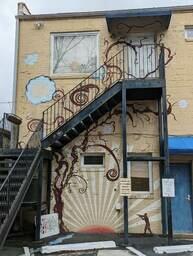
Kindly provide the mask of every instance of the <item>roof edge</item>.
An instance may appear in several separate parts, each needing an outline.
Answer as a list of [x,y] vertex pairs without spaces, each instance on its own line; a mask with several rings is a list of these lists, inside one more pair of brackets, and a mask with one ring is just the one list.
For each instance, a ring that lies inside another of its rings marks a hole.
[[21,15],[17,15],[16,18],[20,20],[26,20],[47,19],[66,18],[70,18],[99,17],[101,16],[106,17],[114,15],[114,16],[119,15],[127,14],[132,16],[136,15],[136,16],[140,13],[149,13],[147,12],[155,13],[155,16],[161,13],[161,12],[172,11],[187,11],[192,9],[193,11],[193,5],[184,5],[186,6],[181,6],[163,7],[159,7],[140,9],[133,9],[113,10],[98,11],[84,12],[74,12],[58,13],[38,14]]

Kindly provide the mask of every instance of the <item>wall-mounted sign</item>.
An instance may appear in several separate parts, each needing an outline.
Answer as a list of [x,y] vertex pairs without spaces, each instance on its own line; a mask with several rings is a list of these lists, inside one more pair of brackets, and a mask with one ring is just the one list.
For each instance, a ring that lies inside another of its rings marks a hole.
[[162,196],[165,197],[175,197],[175,183],[173,178],[163,178],[162,181]]
[[59,228],[58,215],[57,213],[53,213],[53,214],[42,215],[41,218],[40,235],[40,239],[51,236],[59,234]]
[[129,178],[120,178],[120,196],[129,196],[131,191],[131,179]]

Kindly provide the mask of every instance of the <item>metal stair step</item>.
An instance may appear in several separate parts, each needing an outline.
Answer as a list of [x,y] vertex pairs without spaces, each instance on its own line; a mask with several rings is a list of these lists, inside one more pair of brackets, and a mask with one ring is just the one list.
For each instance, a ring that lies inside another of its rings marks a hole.
[[[15,160],[10,160],[12,161],[8,160],[0,160],[0,166],[2,165],[6,165],[5,164],[7,165],[10,164],[11,165],[12,164],[13,165],[17,159]],[[24,159],[20,159],[19,162],[20,164],[24,164],[30,162],[34,161],[33,160],[33,158],[30,158],[30,160],[27,156],[26,160],[24,157]]]
[[[22,176],[22,174],[18,174],[18,175],[11,176],[13,177],[10,179],[14,180],[18,180],[23,179],[27,176],[23,174]],[[5,180],[5,178],[6,178],[8,174],[3,174],[5,175],[1,174],[0,175],[0,180]]]
[[[9,172],[7,171],[11,170],[12,167],[0,167],[0,173],[3,172]],[[18,170],[26,170],[26,167],[22,166],[22,167],[19,166],[15,169]]]
[[7,215],[7,212],[2,212],[1,210],[0,215],[0,223],[4,223],[3,222]]
[[[26,173],[24,173],[20,172],[22,173],[18,173],[14,175],[12,175],[9,179],[9,181],[12,183],[16,183],[20,182],[25,179],[26,175]],[[8,174],[3,174],[5,175],[0,174],[0,185],[8,176]]]
[[0,214],[0,218],[3,217],[4,217],[8,214],[4,211],[1,211]]
[[[7,193],[5,191],[1,191],[0,194],[0,201],[5,200]],[[11,197],[15,197],[16,196],[18,192],[14,191],[10,191],[9,194]]]
[[[7,158],[11,158],[15,159],[16,158],[21,154],[22,150],[23,149],[7,149],[3,148],[5,149],[0,149],[0,158],[7,157]],[[28,155],[29,156],[34,154],[34,149],[25,149],[25,155]]]
[[5,212],[5,210],[2,210],[7,207],[8,203],[7,205],[7,201],[2,201],[1,200],[0,205],[1,212]]
[[15,162],[15,160],[9,159],[3,159],[5,160],[0,160],[0,164],[5,164],[10,163],[10,164]]
[[3,171],[7,171],[12,167],[1,167],[0,165],[0,172]]
[[[7,208],[7,204],[8,196],[5,196],[1,198],[0,196],[0,212],[2,212],[3,211],[6,206]],[[11,205],[15,199],[16,195],[16,192],[15,194],[9,195],[9,204]]]
[[[20,187],[22,183],[23,182],[13,183],[15,182],[10,182],[10,184],[6,184],[3,186],[8,187],[9,185],[10,189],[16,187]],[[0,183],[0,187],[2,184],[4,183]]]

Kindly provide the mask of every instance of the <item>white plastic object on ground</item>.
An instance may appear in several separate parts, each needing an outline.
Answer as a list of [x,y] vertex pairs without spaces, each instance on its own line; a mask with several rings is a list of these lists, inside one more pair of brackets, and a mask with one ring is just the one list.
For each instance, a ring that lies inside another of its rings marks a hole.
[[126,247],[128,250],[138,256],[146,256],[146,255],[132,247]]
[[187,245],[182,245],[170,246],[166,246],[154,247],[153,249],[155,253],[160,254],[169,253],[167,254],[174,253],[189,252],[193,252],[193,245],[191,244]]
[[115,248],[116,246],[115,242],[113,241],[102,241],[100,242],[95,242],[81,243],[67,244],[57,245],[53,245],[45,246],[41,247],[41,253],[43,254],[47,254],[55,252],[66,251],[78,251],[87,250],[98,249],[111,248]]

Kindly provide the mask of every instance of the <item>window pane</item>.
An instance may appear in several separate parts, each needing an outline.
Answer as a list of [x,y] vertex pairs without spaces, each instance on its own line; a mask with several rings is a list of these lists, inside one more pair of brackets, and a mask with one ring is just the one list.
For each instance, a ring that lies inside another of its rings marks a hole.
[[187,39],[193,39],[193,28],[185,28],[185,35]]
[[103,155],[87,155],[85,156],[84,157],[84,165],[103,165],[103,161],[104,157]]
[[143,161],[137,162],[133,162],[135,161],[131,162],[131,187],[132,191],[148,191],[150,190],[149,185],[149,173],[148,162]]
[[148,191],[150,190],[149,185],[149,178],[141,178],[131,177],[131,190],[134,191]]
[[53,64],[53,73],[90,73],[97,69],[97,34],[91,34],[79,33],[81,34],[59,35],[55,35],[54,38]]

